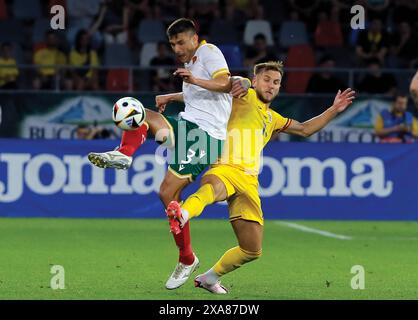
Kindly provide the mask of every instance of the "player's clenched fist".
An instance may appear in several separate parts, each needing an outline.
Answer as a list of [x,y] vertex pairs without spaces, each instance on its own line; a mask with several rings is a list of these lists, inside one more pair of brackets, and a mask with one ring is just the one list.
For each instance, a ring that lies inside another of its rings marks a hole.
[[237,76],[233,76],[232,78],[231,76],[232,84],[232,88],[230,92],[231,95],[235,98],[240,98],[246,95],[251,85],[250,81],[248,79],[241,77]]

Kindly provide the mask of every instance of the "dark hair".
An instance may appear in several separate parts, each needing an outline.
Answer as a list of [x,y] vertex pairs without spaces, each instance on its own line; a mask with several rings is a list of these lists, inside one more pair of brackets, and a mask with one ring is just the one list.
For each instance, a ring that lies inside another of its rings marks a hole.
[[196,27],[195,24],[192,20],[184,18],[180,18],[171,23],[166,32],[168,37],[170,38],[180,33],[186,32],[189,31],[194,33],[195,35],[196,31]]
[[[82,78],[86,76],[90,70],[91,69],[85,68],[90,66],[91,65],[92,53],[90,41],[87,45],[86,50],[87,59],[86,60],[82,66],[82,68],[75,68],[74,71],[78,76]],[[84,29],[80,29],[77,33],[76,35],[74,48],[77,52],[81,53],[81,40],[84,35],[88,34],[88,32]]]
[[273,71],[277,71],[281,74],[282,78],[284,73],[283,66],[283,62],[279,61],[267,61],[269,62],[260,63],[255,65],[254,68],[254,75],[256,75],[264,71],[275,70]]
[[[84,35],[88,34],[88,32],[84,29],[82,29],[78,31],[75,38],[75,47],[76,51],[80,52],[81,50],[81,40]],[[86,49],[87,52],[90,52],[90,43],[89,43]]]
[[257,33],[254,37],[254,41],[261,40],[266,40],[266,36],[262,33]]

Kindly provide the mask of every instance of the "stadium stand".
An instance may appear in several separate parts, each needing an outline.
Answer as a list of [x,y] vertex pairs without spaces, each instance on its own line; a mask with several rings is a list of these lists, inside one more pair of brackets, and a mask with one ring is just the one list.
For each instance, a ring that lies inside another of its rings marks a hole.
[[162,22],[158,20],[153,20],[147,19],[141,21],[138,28],[138,39],[141,43],[152,42],[166,41],[166,37],[164,25]]
[[[315,65],[315,61],[314,52],[311,46],[306,44],[296,45],[289,48],[288,54],[285,63],[288,68],[313,68]],[[287,73],[285,89],[287,93],[304,93],[308,84],[309,79],[312,75],[312,71],[292,71]]]
[[300,21],[285,21],[282,25],[279,32],[278,37],[280,45],[285,48],[288,48],[292,46],[299,45],[308,44],[308,38],[305,24]]
[[[254,37],[262,33],[266,38],[269,54],[265,57],[289,61],[284,68],[288,69],[293,66],[294,46],[305,45],[311,48],[314,58],[310,57],[311,51],[307,52],[303,60],[313,61],[325,54],[330,54],[335,61],[335,72],[345,73],[344,78],[351,81],[351,86],[355,84],[361,69],[366,67],[367,59],[356,54],[356,48],[363,46],[367,53],[367,35],[377,17],[383,22],[383,27],[380,31],[384,36],[384,45],[388,52],[380,57],[382,68],[394,68],[394,76],[398,81],[399,85],[405,89],[409,80],[402,72],[418,65],[418,52],[417,22],[414,15],[418,10],[417,5],[391,2],[379,14],[374,6],[367,7],[371,15],[366,21],[366,31],[349,28],[350,16],[346,11],[346,3],[339,1],[323,1],[309,5],[296,1],[253,1],[242,3],[238,1],[199,3],[198,10],[191,7],[194,2],[183,1],[183,8],[173,7],[172,3],[152,3],[146,8],[125,4],[117,10],[117,0],[102,2],[98,0],[71,0],[31,1],[31,10],[27,10],[25,0],[0,0],[0,42],[12,42],[19,53],[19,64],[26,65],[25,71],[18,76],[28,80],[18,82],[18,89],[28,89],[23,83],[30,83],[31,69],[33,53],[43,47],[44,32],[49,29],[50,7],[54,5],[63,5],[66,9],[66,30],[58,32],[59,47],[67,57],[74,45],[75,36],[80,29],[87,29],[92,38],[91,45],[97,52],[104,66],[119,65],[133,69],[133,73],[141,74],[139,82],[149,83],[144,77],[152,73],[138,68],[148,68],[150,59],[156,54],[156,42],[167,42],[165,29],[177,13],[193,18],[198,26],[202,28],[199,36],[217,45],[223,50],[231,69],[240,74],[249,75],[245,60],[248,52],[258,50],[254,44]],[[104,90],[106,86],[106,70],[102,70],[101,86]],[[304,79],[299,84],[291,85],[291,90],[302,91]],[[107,29],[115,23],[119,29],[113,34]],[[122,45],[109,48],[114,42]],[[286,73],[291,76],[288,82],[292,83],[292,73]],[[348,68],[361,68],[351,72]]]
[[264,34],[267,40],[267,44],[270,46],[274,45],[274,41],[273,37],[272,28],[270,22],[266,20],[248,20],[245,26],[244,35],[244,43],[247,45],[252,45],[254,42],[254,36],[258,34]]

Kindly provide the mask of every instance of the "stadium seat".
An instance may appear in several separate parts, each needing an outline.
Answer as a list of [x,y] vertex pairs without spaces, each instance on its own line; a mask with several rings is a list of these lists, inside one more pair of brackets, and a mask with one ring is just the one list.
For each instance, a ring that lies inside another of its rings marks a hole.
[[157,54],[157,43],[153,42],[151,43],[145,43],[142,48],[140,54],[140,66],[145,67],[146,67],[150,66],[150,62]]
[[158,20],[146,19],[141,21],[139,26],[138,27],[138,34],[137,32],[138,40],[143,43],[165,41],[166,39],[165,29],[163,23]]
[[5,0],[0,0],[0,20],[4,20],[8,19],[8,14],[6,2]]
[[341,47],[343,44],[343,37],[340,24],[335,21],[331,21],[321,21],[317,26],[315,32],[314,38],[316,46],[323,47]]
[[220,44],[235,44],[239,42],[237,32],[235,27],[233,23],[228,21],[222,20],[216,20],[212,22],[210,29],[209,36],[211,42],[217,45]]
[[0,42],[16,42],[20,44],[24,44],[25,42],[25,31],[23,26],[21,22],[18,20],[9,19],[9,20],[0,21]]
[[[289,49],[285,63],[286,68],[311,68],[315,67],[315,59],[314,52],[311,46],[307,45],[297,45],[289,48]],[[285,92],[288,93],[305,93],[308,82],[313,72],[307,71],[290,71],[286,73]]]
[[14,0],[13,2],[12,9],[15,17],[19,19],[31,19],[33,20],[38,19],[42,17],[42,12],[40,0],[31,0],[28,8],[28,1],[26,0]]
[[238,68],[242,68],[243,66],[243,59],[240,47],[238,45],[228,44],[218,45],[219,48],[222,52],[227,62],[230,69]]
[[305,24],[300,21],[284,21],[279,31],[278,35],[279,45],[284,48],[288,48],[292,46],[306,44],[308,43],[308,37]]
[[106,81],[106,89],[107,91],[116,92],[125,92],[129,91],[129,77],[130,79],[129,70],[127,69],[112,69],[108,71]]
[[108,44],[105,49],[104,61],[104,65],[109,66],[130,66],[133,64],[133,60],[131,52],[127,46],[123,44]]
[[247,45],[253,45],[254,43],[254,36],[260,33],[264,34],[267,40],[267,44],[270,46],[274,45],[272,30],[271,26],[269,22],[265,20],[248,20],[245,26],[244,33],[244,43]]

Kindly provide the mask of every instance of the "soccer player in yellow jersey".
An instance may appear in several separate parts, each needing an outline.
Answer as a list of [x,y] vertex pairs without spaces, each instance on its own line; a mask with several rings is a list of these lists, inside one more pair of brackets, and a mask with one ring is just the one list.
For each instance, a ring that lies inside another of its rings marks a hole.
[[338,92],[331,107],[320,115],[302,123],[282,116],[270,108],[270,104],[279,93],[283,72],[283,65],[279,62],[268,62],[255,65],[252,86],[244,97],[234,98],[232,111],[228,124],[228,136],[222,156],[216,164],[212,165],[203,177],[198,191],[190,196],[182,205],[175,201],[171,202],[167,208],[167,213],[172,219],[172,231],[183,225],[192,218],[199,216],[206,206],[215,202],[227,200],[228,204],[230,220],[239,245],[228,250],[212,268],[205,273],[195,278],[195,286],[204,288],[211,292],[219,294],[227,293],[227,289],[220,284],[220,277],[261,256],[262,250],[263,222],[263,215],[258,190],[258,175],[262,150],[274,131],[281,131],[306,137],[311,135],[322,129],[339,113],[345,110],[352,102],[355,93],[351,88]]

